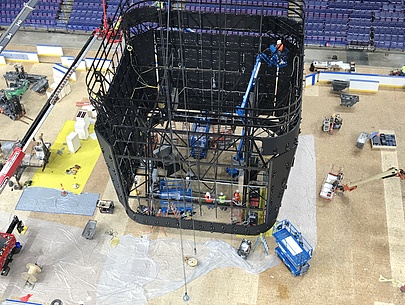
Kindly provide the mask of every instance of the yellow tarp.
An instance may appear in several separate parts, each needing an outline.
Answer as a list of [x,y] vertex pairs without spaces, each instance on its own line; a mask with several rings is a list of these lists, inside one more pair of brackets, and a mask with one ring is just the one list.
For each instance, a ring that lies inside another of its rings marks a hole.
[[[41,187],[62,189],[61,184],[62,184],[65,190],[76,194],[80,194],[84,187],[100,155],[101,151],[98,141],[94,140],[90,137],[86,140],[80,140],[81,146],[77,152],[75,153],[70,152],[66,143],[66,138],[74,129],[75,121],[66,121],[56,140],[51,146],[51,154],[49,162],[44,171],[42,173],[42,168],[37,170],[32,180],[32,186]],[[65,172],[74,167],[76,164],[80,167],[75,174],[69,174]],[[90,125],[89,130],[89,134],[94,133],[94,125]],[[76,190],[73,185],[77,183],[79,187]]]

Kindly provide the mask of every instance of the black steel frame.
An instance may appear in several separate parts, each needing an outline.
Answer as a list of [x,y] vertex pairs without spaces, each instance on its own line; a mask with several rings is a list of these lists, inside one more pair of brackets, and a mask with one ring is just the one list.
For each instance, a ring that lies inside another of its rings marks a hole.
[[[233,0],[201,1],[170,1],[163,3],[143,1],[132,4],[123,0],[113,19],[120,20],[119,28],[123,35],[121,43],[112,43],[111,37],[103,40],[86,80],[90,99],[98,114],[95,130],[118,197],[130,218],[140,224],[216,232],[255,235],[269,230],[276,221],[290,170],[293,165],[300,130],[304,57],[304,1],[237,1]],[[257,54],[268,50],[280,38],[288,50],[288,66],[279,69],[262,64],[257,82],[252,90],[243,117],[236,114],[248,84]],[[208,204],[203,197],[207,190],[216,197],[222,189],[229,191],[240,188],[243,206],[229,204],[229,208],[241,210],[243,222],[218,221],[217,214],[210,218],[202,213]],[[182,182],[185,189],[192,184],[192,198],[168,199],[185,208],[192,205],[196,214],[186,218],[157,214],[162,200],[159,196],[159,179]],[[207,139],[208,143],[205,158],[191,157],[190,136]],[[202,120],[209,121],[210,131],[198,132],[193,130],[193,124],[199,124]],[[260,214],[260,221],[253,224],[245,221],[251,211]],[[260,206],[252,206],[248,199],[256,192],[261,201]],[[222,145],[215,142],[224,138],[224,126],[230,131]],[[235,176],[227,175],[227,169],[239,173]],[[232,160],[238,153],[241,160]]]

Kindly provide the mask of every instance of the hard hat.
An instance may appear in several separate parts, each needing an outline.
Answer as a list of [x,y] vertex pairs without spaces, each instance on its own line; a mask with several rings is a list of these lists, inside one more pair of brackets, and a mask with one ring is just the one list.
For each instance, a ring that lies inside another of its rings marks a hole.
[[223,192],[220,192],[220,196],[223,196],[224,195]]
[[239,193],[239,190],[237,188],[235,192],[238,193]]
[[280,40],[281,39],[277,40],[277,44],[281,44],[283,42]]
[[205,196],[210,196],[210,193],[208,192],[207,191]]

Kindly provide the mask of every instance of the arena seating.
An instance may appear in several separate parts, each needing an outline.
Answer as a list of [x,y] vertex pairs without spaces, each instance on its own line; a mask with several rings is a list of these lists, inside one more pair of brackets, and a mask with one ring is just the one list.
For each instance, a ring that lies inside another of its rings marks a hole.
[[368,0],[343,0],[313,1],[306,1],[306,45],[331,46],[345,46],[349,48],[364,49],[376,49],[399,50],[404,51],[405,45],[403,30],[405,25],[405,5],[403,0],[382,0],[378,1]]
[[[54,29],[56,25],[56,19],[57,19],[61,4],[63,0],[41,0],[36,4],[35,9],[31,14],[29,18],[24,22],[23,27],[30,27],[48,29]],[[18,0],[0,0],[0,26],[6,26],[10,25],[21,10],[24,4],[24,1]]]
[[[305,41],[307,45],[354,48],[359,49],[381,49],[405,51],[405,42],[403,30],[405,26],[405,0],[306,0],[305,4],[306,22],[306,36]],[[184,9],[203,13],[208,12],[217,12],[235,14],[261,14],[273,16],[288,16],[289,8],[287,1],[277,0],[268,1],[238,0],[188,0]],[[100,0],[74,0],[71,14],[64,29],[74,31],[78,30],[87,32],[92,31],[101,24],[103,16],[103,9]],[[25,21],[24,26],[51,29],[56,27],[61,10],[61,6],[65,0],[40,0],[29,19]],[[24,0],[0,0],[0,26],[8,26],[14,19],[23,5]],[[120,0],[107,0],[107,17],[113,17]],[[144,5],[153,5],[155,1],[147,1]]]
[[67,28],[71,30],[92,31],[96,28],[99,27],[103,19],[103,8],[101,4],[101,0],[75,0],[72,9],[67,27]]

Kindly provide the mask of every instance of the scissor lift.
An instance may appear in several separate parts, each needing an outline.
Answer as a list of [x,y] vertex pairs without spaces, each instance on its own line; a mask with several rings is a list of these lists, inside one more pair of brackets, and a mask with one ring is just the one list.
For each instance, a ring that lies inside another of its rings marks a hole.
[[313,249],[309,243],[303,238],[301,233],[287,220],[282,220],[275,225],[273,231],[273,235],[278,246],[276,247],[275,252],[289,269],[295,276],[302,275],[306,273],[310,266],[308,262],[312,256]]

